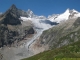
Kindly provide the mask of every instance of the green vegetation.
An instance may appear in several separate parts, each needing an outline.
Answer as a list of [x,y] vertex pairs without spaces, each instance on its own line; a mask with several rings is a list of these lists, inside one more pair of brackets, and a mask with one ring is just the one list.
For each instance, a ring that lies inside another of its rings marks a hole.
[[[71,60],[76,60],[77,57],[77,60],[79,60],[80,58],[80,41],[78,41],[76,42],[66,46],[64,46],[60,48],[50,50],[43,52],[31,57],[23,59],[22,60],[66,60],[64,59]],[[61,59],[59,59],[59,58],[60,58]]]

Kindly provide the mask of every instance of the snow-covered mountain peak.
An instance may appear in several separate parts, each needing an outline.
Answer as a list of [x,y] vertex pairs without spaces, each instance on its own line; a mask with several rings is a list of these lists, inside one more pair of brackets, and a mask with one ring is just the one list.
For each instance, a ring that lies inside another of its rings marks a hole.
[[63,13],[68,13],[72,14],[73,13],[80,13],[76,10],[74,9],[70,10],[69,8]]
[[69,8],[63,13],[69,13],[70,9]]
[[80,12],[79,12],[74,9],[70,10],[69,14],[70,12],[69,19],[80,17]]
[[34,16],[34,14],[32,10],[28,9],[27,11],[27,15],[28,14],[30,18]]
[[80,13],[74,9],[72,9],[73,12]]
[[28,9],[27,13],[32,14],[33,14],[33,11],[29,9]]
[[50,21],[59,23],[64,20],[67,20],[70,14],[70,12],[69,14],[70,9],[67,9],[64,13],[60,14],[56,14],[50,15],[48,16],[48,20],[50,20]]
[[74,18],[80,17],[80,13],[74,9],[70,10],[69,7],[64,13],[60,14],[56,15],[58,14],[53,15],[55,14],[51,15],[49,15],[48,18],[48,20],[59,23],[65,21],[69,19]]

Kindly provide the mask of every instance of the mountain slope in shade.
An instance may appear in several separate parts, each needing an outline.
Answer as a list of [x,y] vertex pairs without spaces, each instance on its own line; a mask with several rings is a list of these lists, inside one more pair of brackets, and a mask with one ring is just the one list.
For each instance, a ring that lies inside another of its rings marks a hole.
[[3,14],[2,15],[0,21],[1,23],[7,25],[7,24],[14,25],[21,24],[20,20],[18,19],[19,15],[17,12],[18,12],[18,10],[15,5],[13,5]]

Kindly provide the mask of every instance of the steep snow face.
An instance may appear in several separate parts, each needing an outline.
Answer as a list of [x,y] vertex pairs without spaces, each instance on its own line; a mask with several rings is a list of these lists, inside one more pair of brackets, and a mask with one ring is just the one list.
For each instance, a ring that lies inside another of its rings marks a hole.
[[69,10],[68,8],[65,12],[59,15],[54,19],[53,18],[53,22],[55,22],[59,23],[68,19],[69,15],[70,15]]
[[69,15],[70,15],[69,10],[68,8],[64,13],[58,16],[59,17],[54,20],[54,21],[59,23],[68,19]]
[[73,10],[67,9],[64,13],[60,14],[50,15],[48,16],[48,20],[50,20],[50,21],[59,23],[65,21],[69,19],[74,18],[80,17],[80,12],[79,12],[74,9]]
[[56,14],[51,16],[47,16],[49,17],[47,18],[53,22],[55,22],[59,23],[65,20],[67,20],[70,14],[69,11],[69,9],[67,9],[64,13],[60,14]]

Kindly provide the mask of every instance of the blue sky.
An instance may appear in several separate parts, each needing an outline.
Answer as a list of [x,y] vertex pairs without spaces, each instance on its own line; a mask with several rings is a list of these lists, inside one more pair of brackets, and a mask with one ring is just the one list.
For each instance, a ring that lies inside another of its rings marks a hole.
[[52,14],[63,13],[67,8],[74,9],[78,11],[80,11],[80,0],[0,0],[0,12],[4,12],[13,4],[14,4],[20,9],[27,11],[29,9],[30,9],[37,15],[43,15],[47,16]]

